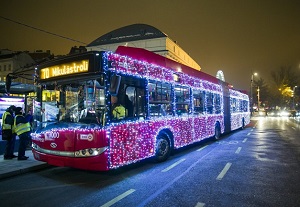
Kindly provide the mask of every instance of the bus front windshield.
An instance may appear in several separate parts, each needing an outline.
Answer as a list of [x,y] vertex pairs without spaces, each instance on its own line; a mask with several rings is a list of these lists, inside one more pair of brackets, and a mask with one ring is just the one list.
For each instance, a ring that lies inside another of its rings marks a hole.
[[63,84],[53,86],[45,87],[42,92],[42,101],[37,103],[43,103],[39,110],[41,115],[41,123],[56,122],[69,122],[76,123],[95,124],[104,125],[105,104],[105,94],[104,87],[100,85],[97,80],[88,80],[90,81],[85,81],[73,83]]

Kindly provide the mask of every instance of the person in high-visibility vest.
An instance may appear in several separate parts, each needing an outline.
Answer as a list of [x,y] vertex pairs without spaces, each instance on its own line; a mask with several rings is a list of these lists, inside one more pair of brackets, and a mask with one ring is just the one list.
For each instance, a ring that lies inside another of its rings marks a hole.
[[119,120],[125,118],[126,112],[125,107],[118,103],[118,99],[117,96],[111,96],[111,102],[112,108],[111,106],[112,115],[112,119],[115,120]]
[[25,118],[23,115],[23,110],[21,107],[17,107],[15,110],[14,126],[14,130],[15,132],[19,137],[19,143],[18,156],[18,160],[27,160],[29,156],[25,156],[25,152],[27,144],[30,138],[31,127],[29,121],[25,119]]
[[14,149],[15,145],[16,135],[17,134],[13,133],[14,116],[14,112],[15,106],[13,105],[9,107],[8,107],[2,116],[2,140],[6,140],[6,145],[4,154],[4,158],[5,160],[12,159],[16,157],[18,156],[14,155]]

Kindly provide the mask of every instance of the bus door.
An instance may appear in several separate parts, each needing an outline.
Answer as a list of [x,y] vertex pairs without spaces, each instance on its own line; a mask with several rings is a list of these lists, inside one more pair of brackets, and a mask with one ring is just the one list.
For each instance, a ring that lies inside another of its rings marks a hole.
[[206,123],[207,119],[205,113],[205,92],[202,90],[197,89],[193,89],[193,99],[194,111],[193,109],[194,117],[194,135],[195,133],[194,141],[198,141],[203,139],[205,137],[206,131]]
[[221,84],[223,89],[223,96],[224,118],[224,125],[225,129],[224,130],[225,133],[231,131],[231,125],[230,104],[230,98],[229,89],[228,85],[224,82],[222,82],[220,81]]
[[192,104],[190,98],[190,92],[191,94],[190,88],[186,86],[176,85],[175,86],[175,94],[176,110],[176,114],[180,119],[180,130],[181,136],[183,143],[184,144],[193,142],[194,137],[193,136],[194,127],[194,122],[193,117],[191,113]]

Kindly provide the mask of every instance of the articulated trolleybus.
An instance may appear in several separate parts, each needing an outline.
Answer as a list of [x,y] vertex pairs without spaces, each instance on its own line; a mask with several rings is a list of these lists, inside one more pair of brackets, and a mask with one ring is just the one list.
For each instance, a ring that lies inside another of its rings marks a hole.
[[[64,166],[88,170],[105,171],[133,163],[153,156],[158,161],[163,161],[168,158],[172,150],[212,137],[218,138],[223,134],[239,128],[242,128],[250,122],[249,98],[246,93],[234,89],[224,82],[214,77],[143,49],[120,46],[115,52],[94,51],[68,56],[45,63],[37,68],[37,98],[34,104],[34,117],[37,130],[32,134],[33,152],[35,159],[46,162],[51,165]],[[117,100],[117,105],[111,104]]]

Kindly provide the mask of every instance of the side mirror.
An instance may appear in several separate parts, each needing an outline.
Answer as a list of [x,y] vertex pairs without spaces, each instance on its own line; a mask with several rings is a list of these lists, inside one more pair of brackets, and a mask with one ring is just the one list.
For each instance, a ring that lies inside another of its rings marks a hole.
[[110,83],[109,91],[110,95],[116,96],[118,93],[121,80],[121,76],[114,74],[111,76]]

